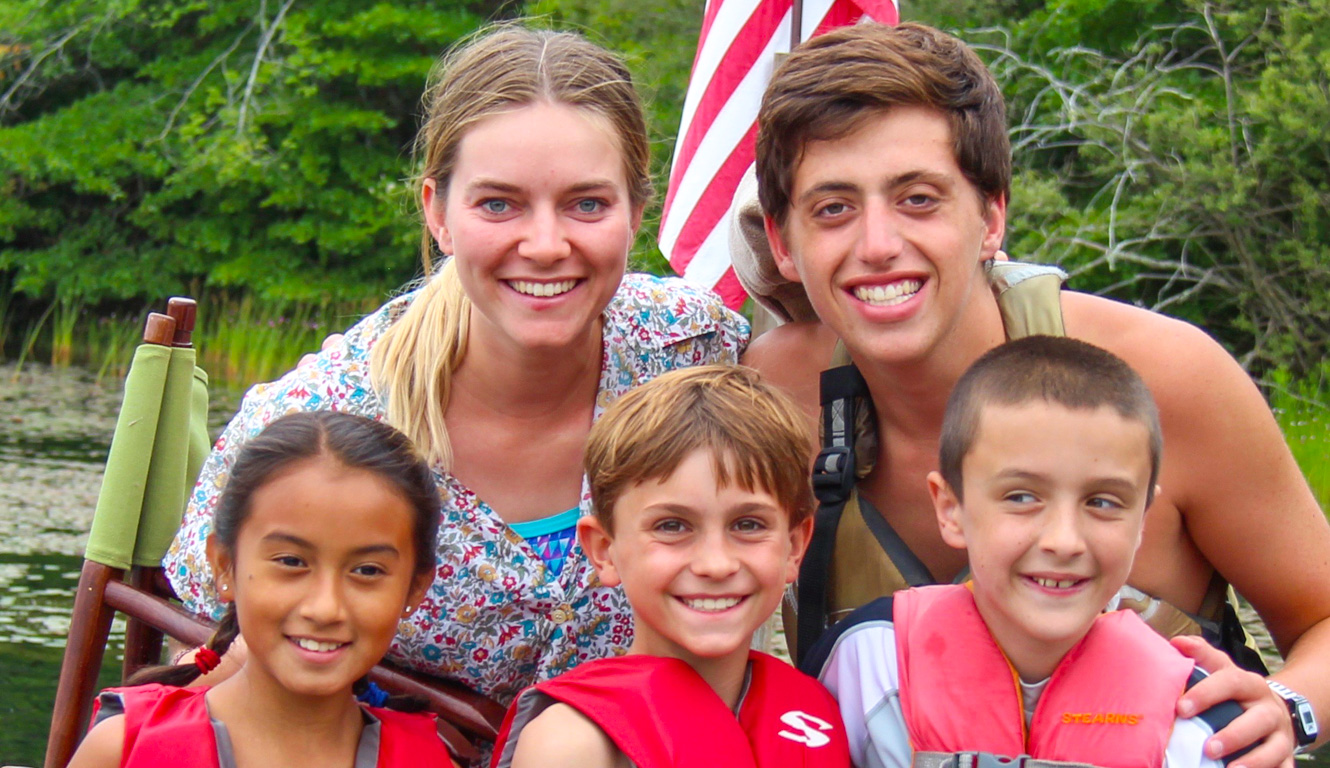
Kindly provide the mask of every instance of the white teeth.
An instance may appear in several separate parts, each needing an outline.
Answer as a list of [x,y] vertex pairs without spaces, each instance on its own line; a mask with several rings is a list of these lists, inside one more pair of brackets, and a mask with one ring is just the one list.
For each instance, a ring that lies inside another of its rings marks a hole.
[[1048,588],[1058,588],[1063,589],[1072,587],[1079,581],[1075,579],[1063,580],[1058,580],[1039,577],[1031,577],[1035,582],[1041,586]]
[[306,638],[296,638],[295,641],[298,646],[306,650],[320,652],[329,652],[342,647],[346,643],[324,642]]
[[565,293],[575,287],[577,280],[569,280],[546,283],[527,281],[509,281],[509,285],[515,290],[526,295],[541,297],[551,297]]
[[889,306],[901,303],[907,300],[919,291],[922,286],[922,281],[913,279],[907,279],[898,281],[885,285],[865,285],[854,288],[853,293],[856,298],[870,304],[880,306]]
[[735,597],[727,598],[706,598],[684,599],[685,604],[691,609],[707,612],[717,612],[726,610],[733,607],[741,602],[741,598]]

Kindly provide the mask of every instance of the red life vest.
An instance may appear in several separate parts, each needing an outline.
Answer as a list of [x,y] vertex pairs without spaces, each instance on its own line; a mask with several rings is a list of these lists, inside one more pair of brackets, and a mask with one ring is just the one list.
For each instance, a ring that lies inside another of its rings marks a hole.
[[561,702],[572,706],[595,723],[638,768],[785,768],[812,767],[845,768],[849,765],[848,746],[836,702],[819,683],[774,657],[754,651],[750,652],[750,681],[737,719],[706,682],[687,663],[677,659],[639,655],[596,660],[524,691],[510,708],[495,747],[494,768],[510,765],[522,728],[549,703]]
[[[125,736],[121,762],[122,768],[218,768],[217,742],[205,702],[206,687],[183,688],[153,684],[141,686],[106,689],[119,695],[123,703]],[[405,713],[387,709],[366,707],[380,722],[380,742],[377,766],[384,768],[399,766],[452,766],[451,758],[437,733],[433,715],[426,713]],[[100,707],[99,699],[92,710],[94,723]]]
[[987,752],[1009,757],[1025,754],[1044,760],[1089,763],[1107,768],[1160,768],[1175,720],[1175,703],[1184,690],[1194,665],[1129,610],[1100,615],[1084,638],[1061,660],[1039,700],[1027,735],[1016,673],[992,637],[977,608],[972,593],[964,586],[945,585],[913,589],[895,594],[893,612],[902,707],[912,749],[917,752]]

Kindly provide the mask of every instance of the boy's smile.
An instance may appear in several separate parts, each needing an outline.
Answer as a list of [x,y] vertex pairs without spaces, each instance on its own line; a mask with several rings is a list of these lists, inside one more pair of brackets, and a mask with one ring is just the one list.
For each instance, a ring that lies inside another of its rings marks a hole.
[[601,580],[611,586],[621,583],[633,607],[635,624],[632,652],[683,659],[695,667],[709,660],[747,655],[753,632],[772,615],[787,584],[794,580],[809,525],[789,527],[789,514],[768,492],[731,486],[718,487],[711,450],[698,450],[688,455],[668,478],[629,486],[614,504],[614,533],[607,536],[593,517],[584,517],[580,523],[583,546],[597,564]]
[[928,477],[945,539],[950,545],[968,548],[976,603],[993,636],[1022,677],[1032,683],[1048,676],[1065,653],[1075,645],[1125,582],[1140,540],[1151,471],[1148,432],[1142,423],[1122,417],[1108,406],[1082,411],[1037,401],[1015,406],[985,405],[973,445],[962,462],[964,501],[959,501],[936,472]]
[[964,321],[975,290],[987,291],[980,263],[999,248],[1005,224],[1005,202],[985,203],[956,163],[948,121],[938,112],[922,107],[897,107],[865,117],[859,126],[841,139],[809,142],[793,178],[790,209],[784,227],[777,231],[774,222],[768,221],[768,232],[782,276],[802,283],[819,317],[854,349],[884,361],[919,359]]

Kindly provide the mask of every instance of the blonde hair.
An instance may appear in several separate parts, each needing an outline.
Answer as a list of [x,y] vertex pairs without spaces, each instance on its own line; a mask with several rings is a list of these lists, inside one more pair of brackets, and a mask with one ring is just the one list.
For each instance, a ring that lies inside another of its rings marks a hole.
[[812,442],[803,416],[790,398],[764,381],[754,369],[733,365],[708,365],[673,371],[630,391],[613,404],[591,428],[584,460],[595,515],[606,530],[613,533],[613,507],[628,486],[668,478],[688,456],[698,449],[710,449],[717,480],[723,487],[733,483],[747,491],[765,490],[788,512],[792,526],[811,516],[814,508],[810,468]]
[[[484,30],[439,60],[424,96],[426,119],[416,139],[415,154],[421,161],[418,186],[429,178],[445,196],[456,163],[458,147],[465,133],[486,117],[541,102],[569,105],[605,117],[617,135],[632,204],[640,208],[649,201],[652,191],[649,169],[650,152],[641,103],[626,67],[615,55],[575,34],[532,29],[510,24]],[[465,355],[471,305],[450,259],[436,273],[432,258],[434,242],[427,225],[422,232],[422,261],[427,281],[409,308],[375,345],[371,358],[371,382],[387,405],[388,421],[409,436],[431,462],[448,468],[453,458],[444,418],[451,391],[451,377]]]

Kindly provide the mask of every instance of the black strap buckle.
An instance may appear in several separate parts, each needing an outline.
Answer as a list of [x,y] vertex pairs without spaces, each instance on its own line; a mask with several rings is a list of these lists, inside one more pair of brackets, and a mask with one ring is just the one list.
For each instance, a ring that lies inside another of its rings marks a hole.
[[853,449],[847,445],[831,445],[823,448],[819,453],[814,463],[812,482],[814,493],[818,501],[823,504],[834,504],[847,500],[856,482]]

